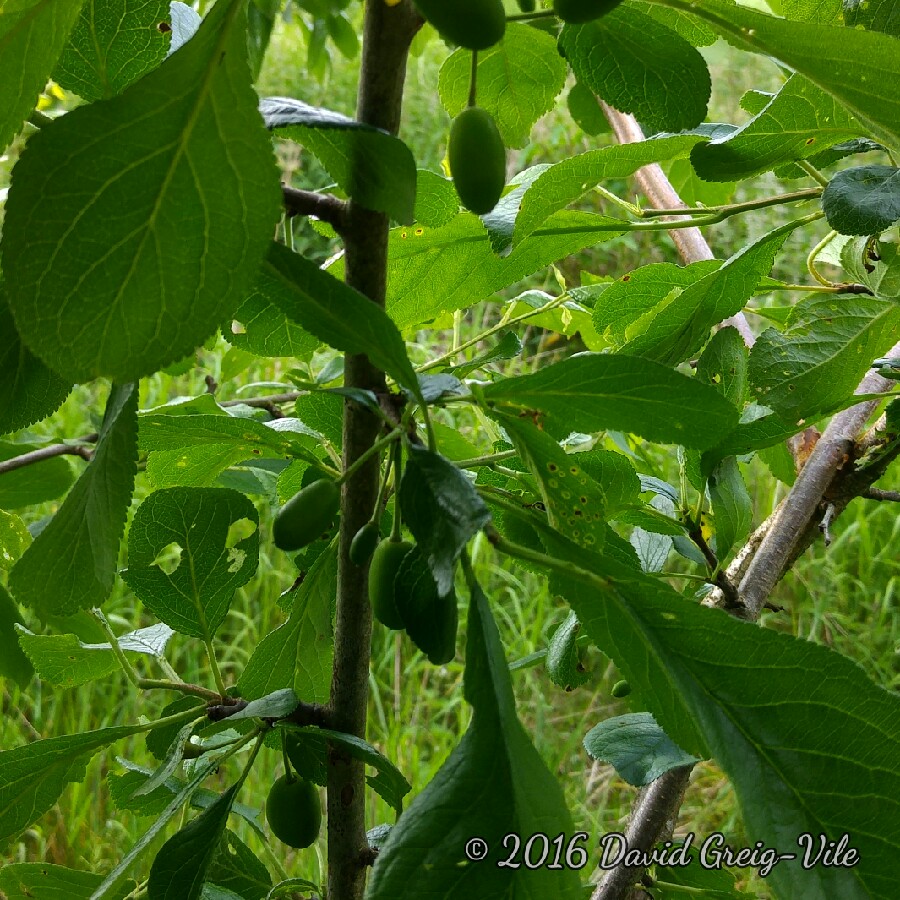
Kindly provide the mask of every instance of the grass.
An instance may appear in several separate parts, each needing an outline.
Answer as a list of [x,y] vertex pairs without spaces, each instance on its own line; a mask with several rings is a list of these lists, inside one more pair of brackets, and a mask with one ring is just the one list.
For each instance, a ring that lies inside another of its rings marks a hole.
[[[890,505],[855,501],[838,522],[832,547],[814,546],[781,584],[774,599],[788,610],[771,625],[832,647],[859,662],[875,682],[895,691],[900,683],[900,565],[896,553],[900,522]],[[512,675],[520,716],[549,767],[559,776],[578,827],[590,833],[590,847],[602,833],[621,829],[634,793],[609,767],[589,761],[580,744],[584,733],[600,720],[629,711],[628,702],[611,697],[610,688],[620,675],[600,651],[589,651],[593,676],[585,687],[567,694],[552,685],[542,666],[518,670]],[[400,767],[418,792],[428,783],[466,730],[471,714],[462,697],[464,627],[456,659],[446,666],[433,667],[403,638],[376,627],[373,646],[369,740]],[[72,784],[53,811],[28,830],[0,861],[44,860],[96,871],[108,870],[150,822],[112,808],[104,777],[120,769],[111,753],[89,763],[85,780]],[[120,675],[68,691],[51,691],[35,681],[25,690],[3,683],[0,747],[10,748],[39,736],[66,734],[156,716],[171,696],[137,695]],[[544,580],[496,556],[486,542],[477,537],[472,550],[475,568],[491,600],[510,661],[544,647],[567,610],[549,594]],[[219,664],[228,682],[234,682],[261,638],[286,618],[277,601],[296,575],[290,559],[262,540],[258,575],[238,592],[217,644]],[[303,77],[304,46],[295,29],[280,25],[260,81],[260,94],[287,94],[351,114],[355,95],[353,65],[336,65],[324,83]],[[439,171],[449,119],[432,99],[440,47],[433,43],[411,65],[403,133],[421,166]],[[286,361],[256,362],[233,378],[222,377],[223,344],[199,353],[198,364],[181,376],[158,375],[144,381],[141,408],[205,391],[207,374],[221,382],[220,396],[234,396],[241,383],[285,380]],[[723,831],[739,843],[744,837],[731,787],[713,763],[700,763],[679,818],[678,833]],[[676,260],[672,244],[665,236],[627,235],[562,264],[564,275],[577,280],[581,270],[615,276],[651,261]],[[750,87],[776,88],[780,73],[765,60],[733,67],[733,52],[718,44],[706,52],[714,71],[713,120],[734,121],[740,92]],[[576,135],[559,109],[538,124],[530,146],[516,155],[519,166],[555,160],[610,139]],[[28,432],[47,441],[92,431],[107,387],[94,384],[78,388],[56,415]],[[790,212],[782,209],[740,218],[711,229],[708,236],[719,256],[727,256],[747,241],[788,219]],[[329,184],[328,175],[310,155],[293,145],[281,144],[278,152],[287,178],[299,187],[316,188]],[[175,636],[168,659],[185,680],[210,683],[208,665],[198,642]],[[757,523],[771,511],[784,491],[756,459],[747,468]],[[117,632],[150,624],[140,605],[119,582],[105,609]],[[281,760],[268,749],[250,776],[241,801],[259,806]],[[288,874],[319,880],[323,871],[322,840],[314,853],[277,852]],[[483,422],[469,412],[442,418],[481,449],[490,448]],[[803,277],[805,249],[796,238],[780,260],[778,274],[791,281]],[[644,446],[642,469],[678,481],[671,455]],[[464,339],[496,320],[498,305],[489,302],[459,321]],[[308,227],[298,228],[298,247],[322,260],[335,246]],[[524,328],[537,359],[566,350],[565,344]],[[414,351],[420,362],[449,345],[450,335],[429,332]],[[116,746],[114,753],[148,765],[152,762],[140,737]],[[236,832],[277,871],[267,849],[243,822],[232,820]],[[369,807],[369,826],[394,820],[392,811],[377,797]],[[234,780],[238,768],[230,762],[214,779],[222,787]],[[32,524],[55,511],[56,503],[26,514]],[[527,286],[555,286],[551,274],[530,279]],[[607,186],[627,197],[632,187],[624,182]],[[753,190],[779,189],[773,179],[764,179]],[[140,479],[135,505],[149,492],[145,479]],[[884,480],[884,487],[900,486],[896,472]],[[268,520],[268,500],[260,498],[264,522]],[[751,889],[764,897],[763,884],[754,881]],[[521,285],[503,293],[501,300],[515,295]],[[686,572],[685,562],[669,566]]]

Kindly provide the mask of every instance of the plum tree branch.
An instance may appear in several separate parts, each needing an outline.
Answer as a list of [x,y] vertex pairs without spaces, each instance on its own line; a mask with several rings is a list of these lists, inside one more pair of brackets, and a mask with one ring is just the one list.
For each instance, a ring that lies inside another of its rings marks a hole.
[[78,443],[65,443],[50,445],[22,454],[0,462],[0,475],[17,469],[62,455],[75,455],[89,462],[93,456],[93,449],[85,444],[94,443],[98,440],[98,433],[93,433],[77,439]]
[[313,216],[331,225],[339,234],[343,234],[348,226],[348,203],[334,196],[295,188],[282,184],[283,203],[287,217],[302,216]]

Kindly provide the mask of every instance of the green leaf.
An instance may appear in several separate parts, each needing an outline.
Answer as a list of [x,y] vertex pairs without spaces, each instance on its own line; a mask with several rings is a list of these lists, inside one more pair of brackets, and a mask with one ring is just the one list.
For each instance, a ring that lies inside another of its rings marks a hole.
[[874,137],[890,146],[900,146],[900,96],[892,86],[900,81],[900,54],[897,39],[886,35],[857,29],[779,19],[724,0],[706,0],[699,6],[685,0],[653,0],[695,15],[739,47],[774,57],[811,81],[835,98],[870,129]]
[[325,785],[327,780],[328,743],[335,744],[352,757],[375,769],[376,776],[367,776],[368,785],[399,813],[402,808],[403,797],[411,790],[411,786],[394,764],[364,740],[353,735],[312,726],[302,727],[288,725],[287,729],[311,764],[311,769],[299,773],[318,784]]
[[0,332],[5,336],[0,348],[0,382],[4,386],[0,398],[0,434],[16,431],[40,420],[55,412],[69,394],[71,385],[49,368],[29,351],[20,338],[7,303],[4,285],[0,281]]
[[21,518],[13,513],[0,508],[0,570],[8,570],[17,561],[32,542],[31,535]]
[[590,433],[602,430],[624,431],[661,443],[672,443],[702,449],[716,444],[721,436],[737,423],[737,411],[712,388],[650,360],[612,354],[583,354],[546,367],[532,374],[508,378],[485,387],[482,392],[486,402],[526,410],[540,410],[559,429],[568,434],[572,429]]
[[315,391],[297,398],[294,408],[295,414],[303,423],[322,435],[338,449],[342,446],[343,409],[344,405],[343,398],[338,394],[319,391]]
[[271,97],[262,99],[259,106],[267,127],[274,130],[277,135],[296,141],[309,149],[319,160],[345,193],[363,207],[383,212],[402,224],[413,223],[416,192],[416,165],[412,154],[404,142],[386,131],[363,124],[333,111],[316,107],[292,98]]
[[[516,148],[525,146],[532,128],[539,118],[553,107],[555,99],[564,87],[566,74],[566,63],[559,55],[555,39],[550,35],[524,24],[510,22],[500,43],[478,54],[477,67],[477,104],[488,111],[494,118],[506,146]],[[467,107],[472,64],[472,51],[457,49],[444,63],[440,71],[439,90],[442,103],[451,117],[455,117]]]
[[[248,497],[233,490],[210,488],[173,488],[154,492],[145,499],[136,512],[129,531],[128,550],[129,567],[121,575],[135,594],[155,616],[182,634],[210,640],[224,619],[236,589],[248,582],[257,569],[259,548],[258,513]],[[169,573],[160,565],[160,555],[174,543],[180,555],[177,567]]]
[[16,625],[24,625],[19,609],[5,588],[0,583],[0,677],[12,679],[25,689],[34,674],[33,665],[20,647]]
[[724,138],[714,139],[705,144],[699,144],[691,151],[691,162],[702,179],[714,181],[736,181],[767,171],[786,162],[807,158],[835,144],[866,134],[866,129],[831,96],[801,75],[793,74],[765,108],[748,122]]
[[900,219],[900,168],[878,165],[870,165],[843,170],[832,178],[822,195],[822,203],[829,225],[841,234],[858,235],[875,235],[887,229]]
[[43,619],[47,614],[66,615],[103,604],[112,589],[117,568],[120,543],[134,487],[137,455],[137,384],[111,387],[94,457],[54,517],[10,572],[9,586],[18,601],[36,610]]
[[552,682],[567,691],[571,691],[587,682],[590,678],[590,672],[586,670],[580,659],[577,644],[577,640],[581,627],[575,614],[571,611],[566,619],[558,626],[550,640],[546,653],[546,670]]
[[710,76],[704,59],[694,47],[672,30],[638,9],[630,5],[615,8],[594,21],[581,26],[565,25],[559,43],[577,78],[616,109],[635,114],[648,133],[677,132],[694,128],[704,120],[711,91]]
[[53,74],[54,79],[63,87],[90,101],[110,98],[120,93],[132,83],[162,62],[169,49],[168,28],[159,29],[160,24],[169,25],[169,0],[86,0]]
[[[25,508],[57,499],[68,491],[75,479],[75,472],[65,456],[56,456],[0,474],[0,507],[10,510]],[[0,441],[0,461],[4,461],[39,449],[38,445]]]
[[[525,278],[559,259],[623,234],[622,224],[619,220],[582,213],[564,211],[548,220],[546,232],[527,238],[507,256],[501,257],[495,253],[482,220],[472,214],[460,214],[443,228],[394,229],[389,235],[389,248],[387,311],[398,327],[405,330],[434,318],[445,312],[467,307]],[[342,272],[343,264],[337,261],[329,270],[335,274]],[[434,290],[435,284],[441,284],[441,291]]]
[[796,220],[775,229],[753,243],[740,249],[715,271],[680,291],[672,291],[659,305],[632,324],[627,335],[628,340],[621,348],[623,352],[674,365],[689,358],[707,342],[711,329],[725,319],[739,312],[754,293],[762,278],[771,270],[775,259],[787,238],[804,221]]
[[719,563],[723,564],[733,549],[743,543],[749,533],[752,520],[752,502],[740,472],[737,460],[732,456],[718,464],[709,477],[709,492],[713,516],[715,539],[715,550]]
[[649,784],[671,769],[696,763],[698,759],[686,753],[673,742],[648,712],[622,715],[602,721],[586,734],[583,743],[590,757],[612,764],[620,777],[633,786],[639,787]]
[[424,653],[433,665],[443,665],[454,659],[458,629],[458,612],[455,591],[451,590],[449,597],[441,597],[427,561],[417,546],[412,548],[403,558],[394,580],[395,603],[406,633],[415,646]]
[[576,454],[568,455],[554,439],[524,419],[515,416],[494,414],[504,428],[522,460],[535,478],[552,527],[576,543],[598,552],[604,543],[606,531],[605,498],[602,488],[581,469]]
[[598,331],[620,345],[626,343],[628,327],[658,306],[676,290],[681,291],[720,268],[722,263],[718,260],[705,260],[682,267],[671,263],[655,263],[643,266],[621,277],[609,285],[590,286],[581,290],[592,293],[598,291],[593,309],[593,322]]
[[585,629],[603,651],[609,654],[663,729],[687,752],[703,758],[711,753],[735,787],[750,840],[791,852],[804,831],[836,841],[847,833],[860,861],[853,869],[815,867],[804,870],[798,861],[783,860],[766,879],[778,896],[824,899],[836,897],[891,897],[895,882],[895,862],[900,844],[900,699],[872,683],[858,665],[830,650],[690,603],[665,584],[589,553],[579,568],[551,578],[551,589],[570,601]]
[[236,794],[243,783],[243,779],[223,793],[215,803],[170,838],[162,847],[154,859],[147,883],[148,900],[196,900],[201,894],[207,870],[226,830],[228,816]]
[[842,9],[841,0],[773,0],[773,10],[788,19],[799,21],[816,22],[832,24],[840,24]]
[[628,458],[621,453],[599,448],[577,453],[573,460],[602,488],[606,503],[607,514],[612,517],[621,510],[638,503],[638,495],[641,489],[634,466]]
[[280,212],[281,196],[271,146],[260,119],[247,65],[243,0],[227,0],[216,4],[193,39],[151,73],[114,98],[79,107],[31,136],[17,164],[7,203],[1,252],[9,302],[20,334],[31,350],[67,379],[83,381],[104,375],[123,382],[152,372],[186,356],[232,314],[244,296],[263,257]]
[[456,563],[467,542],[490,520],[490,514],[468,477],[447,459],[416,444],[410,444],[399,493],[400,505],[404,523],[412,533],[421,552],[428,562],[441,596],[445,596],[452,590]]
[[429,227],[437,228],[449,223],[459,212],[459,200],[451,180],[429,170],[419,169],[417,173],[417,187],[414,216],[416,222]]
[[871,30],[882,32],[900,38],[900,10],[892,0],[844,0],[844,22],[851,27],[860,27]]
[[373,364],[391,376],[400,384],[419,396],[419,384],[408,357],[403,339],[396,326],[378,305],[308,260],[279,244],[272,243],[262,271],[278,283],[278,296],[273,298],[285,314],[330,346],[346,353],[367,355]]
[[[0,873],[0,890],[11,900],[23,900],[27,898],[37,900],[88,900],[102,880],[102,876],[88,871],[78,870],[47,863],[16,863],[5,865]],[[135,882],[130,882],[115,896],[115,900],[123,900],[136,886]]]
[[715,32],[695,17],[679,10],[661,6],[657,6],[642,0],[631,0],[629,5],[648,15],[678,34],[694,47],[700,47],[711,46],[717,39]]
[[63,688],[70,688],[105,677],[121,668],[109,644],[92,645],[83,643],[74,634],[52,635],[36,635],[20,627],[19,632],[19,644],[30,660],[40,678],[50,684]]
[[0,13],[0,83],[5,87],[0,93],[0,152],[7,147],[35,105],[48,80],[54,65],[78,16],[81,4],[72,0],[18,0],[5,3]]
[[577,81],[567,94],[567,106],[569,113],[576,125],[588,135],[593,136],[610,131],[610,126],[598,102],[595,94],[586,86]]
[[517,334],[512,330],[503,335],[499,342],[488,350],[475,356],[469,361],[450,368],[447,372],[459,378],[463,378],[492,362],[516,358],[522,353],[523,345]]
[[291,357],[299,359],[309,359],[320,344],[319,340],[290,320],[278,306],[270,301],[266,294],[267,278],[260,272],[252,292],[236,311],[230,333],[226,333],[225,337],[234,346],[264,357]]
[[900,321],[900,305],[859,295],[823,295],[802,300],[796,305],[788,327],[784,332],[769,328],[760,337],[750,354],[750,374],[752,389],[757,400],[791,422],[807,419],[815,413],[827,411],[851,395],[873,360],[884,353],[896,342]]
[[706,139],[698,135],[680,135],[672,137],[657,138],[630,144],[609,146],[568,158],[550,167],[533,184],[526,193],[516,220],[514,238],[516,245],[546,223],[550,216],[574,202],[605,180],[627,178],[646,164],[687,156],[695,145]]
[[336,591],[337,573],[336,547],[332,547],[319,556],[299,587],[292,591],[294,598],[290,616],[287,622],[270,632],[255,649],[238,681],[239,695],[252,700],[283,687],[292,687],[297,695],[307,702],[325,703],[329,696],[333,649],[332,636],[332,608]]
[[749,351],[737,329],[729,326],[716,332],[702,353],[697,366],[697,379],[716,387],[725,398],[739,410],[743,409],[748,387],[748,377]]
[[266,897],[272,886],[271,875],[259,858],[234,832],[227,830],[214,855],[206,873],[207,880],[222,888],[232,891],[244,900],[261,900]]
[[[190,779],[186,782],[178,782],[172,779],[174,796],[164,808],[155,813],[154,821],[147,830],[141,835],[123,858],[110,872],[92,896],[90,900],[107,900],[117,895],[128,871],[150,848],[156,838],[189,800],[193,803],[201,792],[196,790],[218,765],[218,758],[214,754],[212,758],[204,759],[194,768]],[[211,808],[220,797],[213,795],[213,802],[204,808]],[[156,791],[163,791],[167,788],[161,785]],[[138,799],[143,804],[148,798],[142,797]]]
[[867,286],[877,297],[896,300],[900,297],[900,246],[892,241],[885,242],[858,237],[847,242],[840,252],[841,263],[852,279]]
[[145,730],[146,726],[136,725],[107,728],[40,740],[23,746],[0,752],[0,846],[4,845],[51,808],[56,802],[67,784],[84,779],[86,765],[90,758],[105,746]]
[[[497,863],[509,854],[502,841],[507,833],[573,836],[574,830],[561,788],[530,741],[517,716],[508,667],[496,625],[483,592],[473,584],[467,633],[465,696],[473,708],[473,718],[467,732],[428,786],[419,794],[392,829],[374,864],[366,896],[369,900],[476,897],[515,900],[574,900],[583,896],[577,872],[564,868],[560,870],[499,867]],[[465,855],[466,842],[476,836],[482,839],[491,852],[479,862],[473,863]]]

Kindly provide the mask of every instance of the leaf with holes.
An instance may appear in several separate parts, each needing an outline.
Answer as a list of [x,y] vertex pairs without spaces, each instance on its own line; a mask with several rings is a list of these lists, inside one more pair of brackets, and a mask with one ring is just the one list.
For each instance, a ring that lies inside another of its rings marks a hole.
[[212,8],[196,35],[159,67],[114,98],[75,108],[30,138],[17,164],[8,198],[2,244],[2,265],[18,330],[29,349],[64,376],[78,382],[104,376],[123,381],[151,373],[187,355],[233,313],[249,289],[280,213],[281,195],[272,147],[261,122],[247,64],[243,0],[223,0]]
[[[548,34],[525,24],[509,23],[502,42],[478,54],[477,67],[477,105],[491,113],[498,127],[505,145],[514,148],[524,146],[536,121],[553,107],[554,101],[565,85],[566,66],[557,49],[556,41]],[[444,63],[440,71],[439,88],[442,103],[451,117],[455,117],[467,107],[472,64],[472,52],[458,48]]]
[[104,603],[112,589],[117,569],[120,544],[133,491],[137,464],[137,385],[111,387],[94,457],[52,520],[26,551],[10,573],[9,586],[18,601],[38,611],[39,615],[67,615]]
[[127,584],[154,615],[180,633],[210,640],[224,619],[236,589],[249,581],[257,569],[259,544],[258,513],[247,497],[233,490],[209,488],[173,488],[153,492],[137,509],[129,533],[129,567],[122,574]]
[[578,544],[599,552],[603,545],[606,531],[605,498],[602,488],[581,468],[577,454],[568,455],[557,442],[525,419],[494,412],[494,416],[507,432],[520,457],[535,478],[548,514],[550,524]]
[[121,93],[129,85],[161,63],[169,51],[169,0],[86,0],[53,74],[55,80],[63,87],[74,92],[87,101],[109,98]]

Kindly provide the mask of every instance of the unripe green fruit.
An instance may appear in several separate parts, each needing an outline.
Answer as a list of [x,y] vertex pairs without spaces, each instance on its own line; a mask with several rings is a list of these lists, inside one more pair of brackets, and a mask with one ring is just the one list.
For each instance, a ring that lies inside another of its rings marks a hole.
[[414,545],[407,541],[393,542],[387,539],[379,544],[373,555],[369,571],[369,594],[375,618],[388,628],[401,630],[405,627],[398,611],[394,596],[394,583],[402,560]]
[[304,849],[312,845],[318,836],[322,820],[321,805],[317,788],[313,783],[295,776],[283,775],[273,783],[267,798],[265,808],[267,821],[272,832],[280,841],[295,849]]
[[457,116],[451,127],[448,151],[450,169],[458,196],[466,208],[478,215],[487,214],[495,207],[503,191],[506,175],[506,153],[500,133],[491,115],[480,107],[469,107]]
[[352,563],[357,566],[363,566],[371,557],[379,541],[380,535],[380,529],[378,524],[374,522],[369,522],[358,531],[352,540],[349,551],[349,556]]
[[523,13],[530,13],[535,11],[536,7],[536,0],[518,0],[518,5],[520,9]]
[[603,16],[620,4],[623,0],[554,0],[554,11],[559,18],[568,24],[583,24],[597,19]]
[[331,525],[338,511],[340,503],[340,488],[337,483],[327,479],[316,481],[304,488],[287,502],[279,511],[274,520],[272,532],[275,545],[282,550],[291,551],[299,550],[319,538]]
[[424,653],[433,665],[443,665],[453,660],[455,656],[458,625],[458,612],[455,592],[451,591],[448,595],[437,597],[430,609],[427,623],[420,622],[415,634],[408,630],[409,635],[418,648]]
[[612,697],[623,698],[629,695],[632,691],[629,682],[623,680],[614,684],[611,690]]
[[503,37],[506,25],[505,12],[501,0],[413,0],[425,19],[445,38],[451,42],[469,50],[484,50],[498,43]]

